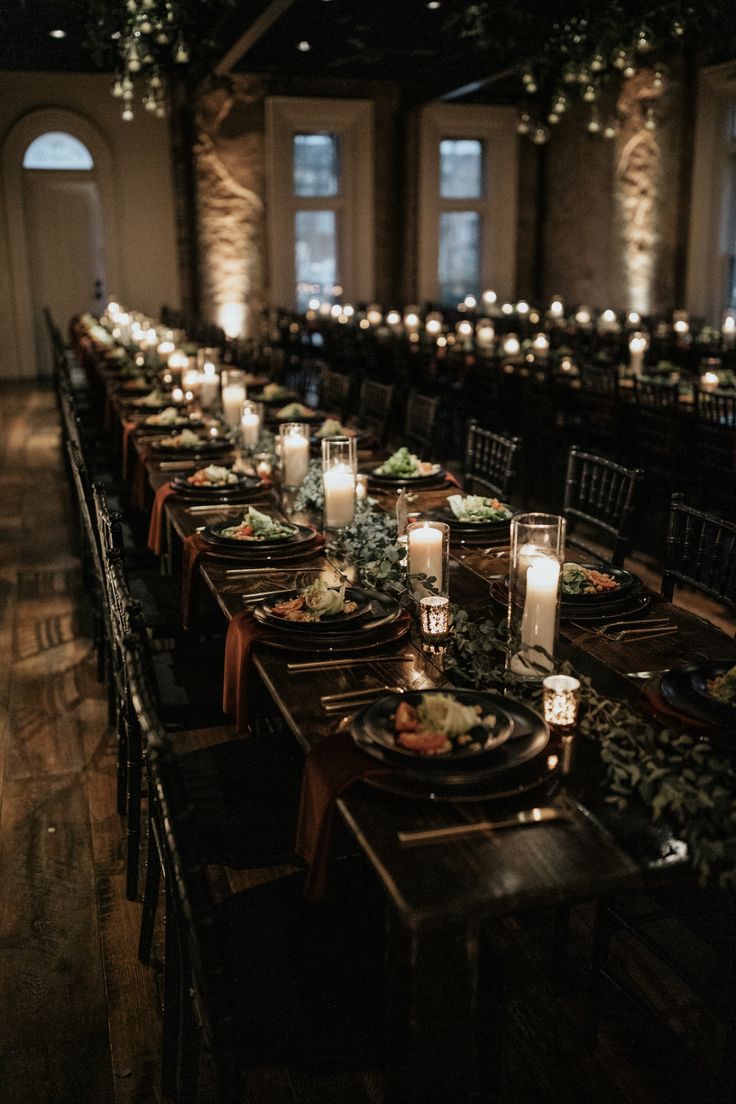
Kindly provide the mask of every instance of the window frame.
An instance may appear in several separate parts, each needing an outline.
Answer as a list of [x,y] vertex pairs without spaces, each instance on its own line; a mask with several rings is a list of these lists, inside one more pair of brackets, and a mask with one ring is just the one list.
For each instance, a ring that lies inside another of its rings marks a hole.
[[[516,114],[513,108],[478,105],[432,104],[421,110],[419,124],[419,134],[418,297],[420,301],[439,302],[439,235],[440,213],[452,211],[478,211],[481,219],[481,228],[479,277],[481,288],[492,287],[500,297],[511,298],[515,294],[516,260],[518,167],[518,140],[515,129]],[[440,140],[465,138],[482,141],[482,185],[480,198],[470,199],[442,197],[440,193]]]
[[[295,241],[295,215],[298,210],[335,210],[337,222],[337,266],[343,301],[371,301],[374,295],[374,234],[373,105],[371,101],[291,97],[268,97],[266,103],[266,226],[268,249],[267,299],[273,306],[294,307],[296,302]],[[295,196],[293,184],[293,136],[306,133],[325,133],[338,137],[340,176],[338,194],[334,196]]]
[[733,209],[736,204],[736,144],[732,124],[736,114],[736,61],[731,61],[705,68],[698,74],[697,109],[694,144],[688,243],[686,300],[689,311],[720,327],[727,304],[732,263],[736,265],[736,215]]

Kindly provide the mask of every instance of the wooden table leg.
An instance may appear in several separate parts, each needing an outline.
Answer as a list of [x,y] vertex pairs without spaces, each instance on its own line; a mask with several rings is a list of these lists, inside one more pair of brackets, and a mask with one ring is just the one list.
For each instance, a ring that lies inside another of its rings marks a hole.
[[411,932],[393,915],[388,924],[388,976],[390,980],[390,1026],[396,1046],[395,1060],[387,1078],[387,1097],[390,1104],[486,1104],[493,1098],[494,1052],[496,1047],[495,1012],[481,992],[478,927],[461,922],[451,925],[424,927]]

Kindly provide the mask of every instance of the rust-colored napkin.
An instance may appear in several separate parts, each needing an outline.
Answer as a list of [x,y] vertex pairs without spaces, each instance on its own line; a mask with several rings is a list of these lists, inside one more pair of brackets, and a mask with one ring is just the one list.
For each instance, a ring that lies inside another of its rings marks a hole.
[[263,628],[256,620],[251,610],[245,610],[235,615],[231,620],[227,632],[224,661],[223,704],[223,712],[235,717],[236,733],[242,735],[248,731],[249,719],[249,699],[253,697],[249,692],[249,686],[251,670],[250,661],[253,644],[263,633]]
[[128,478],[130,440],[131,436],[137,427],[137,423],[129,420],[123,423],[122,438],[122,474],[124,480]]
[[164,517],[164,507],[166,499],[171,495],[176,493],[170,481],[166,482],[157,490],[154,500],[150,519],[147,543],[148,548],[158,556],[162,555],[163,547]]
[[339,731],[323,738],[312,748],[306,759],[303,775],[295,846],[295,850],[307,863],[305,896],[314,899],[322,897],[326,891],[328,865],[334,822],[335,804],[340,795],[353,784],[369,776],[391,773],[355,745],[349,732]]
[[195,619],[196,609],[196,589],[199,584],[198,575],[199,562],[204,553],[213,552],[213,548],[199,533],[195,533],[184,540],[182,548],[181,608],[182,623],[185,629],[190,627],[191,622]]
[[449,470],[445,470],[445,480],[459,489],[462,490],[462,485],[456,476],[452,474]]
[[140,509],[145,509],[148,486],[146,463],[152,454],[149,446],[143,446],[136,450],[136,454],[130,491],[131,503]]

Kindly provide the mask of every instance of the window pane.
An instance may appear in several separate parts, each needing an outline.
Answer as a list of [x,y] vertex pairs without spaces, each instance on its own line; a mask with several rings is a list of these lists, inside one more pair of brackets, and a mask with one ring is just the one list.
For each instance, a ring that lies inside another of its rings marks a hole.
[[438,272],[441,301],[446,304],[457,304],[468,294],[478,294],[480,289],[480,214],[474,211],[455,211],[440,213]]
[[84,144],[70,134],[63,132],[48,132],[34,139],[26,149],[23,161],[23,167],[29,169],[70,170],[90,170],[94,168],[93,158]]
[[294,195],[299,196],[336,196],[339,190],[338,137],[327,134],[295,134],[294,138],[293,151],[294,177]]
[[338,281],[337,264],[337,236],[335,211],[325,210],[302,210],[295,213],[295,258],[297,305],[299,309],[307,310],[308,300],[313,296],[328,299],[333,298],[333,289]]
[[440,195],[444,198],[480,198],[482,194],[482,176],[483,144],[480,140],[464,139],[445,139],[440,141]]

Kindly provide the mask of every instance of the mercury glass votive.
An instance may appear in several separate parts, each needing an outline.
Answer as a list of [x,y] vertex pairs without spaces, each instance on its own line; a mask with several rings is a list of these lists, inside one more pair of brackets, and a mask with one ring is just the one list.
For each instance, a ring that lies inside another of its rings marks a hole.
[[272,463],[271,454],[267,453],[259,453],[254,455],[253,462],[256,474],[261,480],[270,479],[272,472]]
[[437,641],[447,636],[450,629],[450,619],[449,598],[438,595],[429,595],[421,599],[419,605],[421,636],[428,641]]
[[574,677],[563,675],[553,675],[543,679],[543,702],[544,716],[547,723],[561,732],[568,732],[575,728],[577,723],[580,700],[580,681]]

